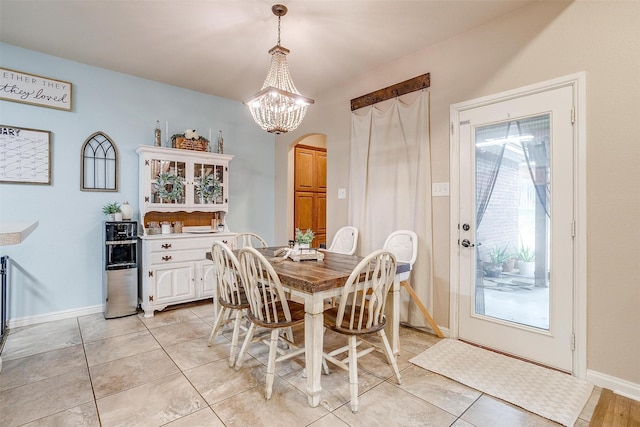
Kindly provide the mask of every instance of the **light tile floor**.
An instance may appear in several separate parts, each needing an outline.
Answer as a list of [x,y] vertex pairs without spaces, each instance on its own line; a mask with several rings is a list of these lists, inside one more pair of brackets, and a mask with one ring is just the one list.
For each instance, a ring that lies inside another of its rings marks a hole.
[[[227,362],[231,335],[227,332],[218,337],[212,347],[207,347],[207,338],[214,320],[212,303],[189,305],[157,313],[154,318],[145,319],[142,315],[106,320],[99,314],[11,329],[2,354],[3,366],[0,376],[0,425],[4,427],[17,426],[200,426],[373,426],[549,426],[558,424],[411,364],[407,360],[439,341],[435,336],[409,328],[401,328],[401,354],[398,359],[403,381],[399,386],[382,354],[375,352],[364,357],[359,364],[360,409],[356,415],[350,411],[348,373],[334,367],[329,375],[322,377],[323,388],[321,406],[314,408],[308,407],[303,374],[303,358],[290,360],[277,366],[272,399],[264,399],[267,347],[259,345],[252,346],[240,371],[229,368]],[[576,426],[587,426],[600,394],[596,389],[582,413]],[[325,343],[329,349],[343,344],[343,337],[327,332]],[[302,339],[303,330],[296,330],[296,339]]]

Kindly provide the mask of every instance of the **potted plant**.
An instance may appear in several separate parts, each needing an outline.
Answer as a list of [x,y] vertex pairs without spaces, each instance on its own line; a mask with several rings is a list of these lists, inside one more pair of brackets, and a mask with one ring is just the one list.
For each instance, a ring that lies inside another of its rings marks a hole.
[[309,248],[312,241],[314,237],[314,233],[311,229],[307,229],[304,233],[298,228],[296,228],[295,235],[295,241],[298,248]]
[[102,209],[103,213],[107,215],[109,221],[121,221],[122,219],[122,215],[121,211],[120,206],[117,202],[112,202],[114,203],[109,203],[105,205],[104,205]]
[[511,248],[507,244],[503,247],[496,246],[491,250],[490,255],[493,262],[501,266],[503,272],[510,272],[514,269],[517,256]]
[[483,270],[486,276],[491,277],[498,277],[502,273],[503,269],[503,263],[507,261],[510,257],[508,247],[506,246],[503,247],[495,246],[491,248],[489,253],[490,261],[483,263]]
[[528,276],[534,276],[535,258],[535,251],[529,247],[521,246],[518,251],[517,255],[519,272],[521,275]]

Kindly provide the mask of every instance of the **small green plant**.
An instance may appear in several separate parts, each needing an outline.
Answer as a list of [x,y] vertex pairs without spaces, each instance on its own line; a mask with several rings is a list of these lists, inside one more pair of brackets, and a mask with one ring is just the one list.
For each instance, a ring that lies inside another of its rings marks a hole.
[[512,258],[512,253],[509,249],[509,247],[505,245],[504,247],[500,247],[496,246],[491,249],[489,254],[491,259],[493,263],[500,265]]
[[113,214],[121,212],[120,207],[120,205],[116,202],[112,202],[114,203],[109,203],[103,206],[102,210],[104,214]]
[[517,258],[522,261],[527,262],[533,262],[535,259],[535,251],[529,247],[521,246],[520,247],[517,254]]
[[311,229],[307,229],[304,233],[298,228],[296,228],[295,235],[295,241],[298,243],[308,244],[312,242],[314,235],[313,231]]

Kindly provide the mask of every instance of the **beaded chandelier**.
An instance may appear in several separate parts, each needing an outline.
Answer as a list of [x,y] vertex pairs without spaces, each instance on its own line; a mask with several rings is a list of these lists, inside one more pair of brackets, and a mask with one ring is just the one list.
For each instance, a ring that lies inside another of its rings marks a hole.
[[300,95],[291,78],[287,64],[286,55],[291,52],[280,45],[280,25],[281,17],[287,13],[287,8],[283,5],[277,4],[272,7],[272,11],[278,18],[278,34],[277,45],[268,51],[272,55],[270,68],[261,90],[252,96],[244,102],[249,108],[255,122],[263,129],[271,133],[279,134],[294,130],[301,124],[309,105],[314,103],[314,100]]

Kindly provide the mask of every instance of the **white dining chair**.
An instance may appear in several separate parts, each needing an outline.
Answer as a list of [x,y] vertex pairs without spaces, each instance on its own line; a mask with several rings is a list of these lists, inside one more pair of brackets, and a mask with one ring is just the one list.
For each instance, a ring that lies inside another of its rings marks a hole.
[[221,241],[214,241],[211,251],[213,261],[215,265],[218,301],[220,308],[208,340],[208,346],[212,345],[214,340],[221,330],[224,324],[229,322],[233,322],[233,331],[230,350],[229,362],[229,366],[233,367],[235,363],[235,358],[242,320],[249,308],[249,304],[245,294],[244,288],[241,282],[241,278],[239,262],[229,247]]
[[[259,252],[254,248],[246,247],[241,249],[238,256],[242,278],[250,308],[248,317],[251,322],[236,362],[236,370],[242,366],[248,345],[254,341],[254,335],[257,326],[269,330],[268,338],[259,337],[257,341],[268,344],[269,350],[266,379],[266,389],[265,396],[268,401],[271,397],[275,375],[275,364],[304,353],[305,349],[296,345],[293,338],[292,327],[304,323],[305,319],[304,304],[288,300],[279,278],[269,261]],[[278,341],[283,341],[288,351],[278,347]],[[285,336],[281,335],[282,330]]]
[[399,274],[397,278],[400,282],[400,285],[406,289],[409,293],[414,302],[418,307],[438,337],[444,337],[438,326],[426,308],[422,303],[409,282],[409,280],[412,268],[417,258],[418,246],[418,237],[415,232],[408,230],[398,230],[391,233],[387,238],[383,247],[388,250],[394,253],[398,262],[409,263],[409,271]]
[[[325,353],[323,357],[337,366],[349,372],[349,377],[352,413],[356,413],[358,409],[358,359],[376,349],[378,346],[371,345],[365,349],[360,345],[366,342],[361,339],[365,335],[376,333],[382,342],[382,350],[391,366],[399,384],[401,384],[401,378],[396,359],[393,353],[384,329],[386,322],[384,312],[388,292],[393,286],[396,273],[396,259],[391,251],[380,249],[365,257],[355,268],[347,280],[342,290],[338,307],[333,307],[324,311],[324,326],[328,329],[348,337],[348,345]],[[335,357],[348,351],[348,357],[340,359]]]
[[351,226],[346,226],[339,229],[334,236],[330,247],[326,249],[327,251],[344,254],[352,255],[356,252],[358,241],[358,228]]
[[249,232],[244,232],[236,235],[235,239],[236,241],[236,249],[238,250],[247,247],[258,248],[258,249],[267,247],[267,243],[262,237],[255,233]]

